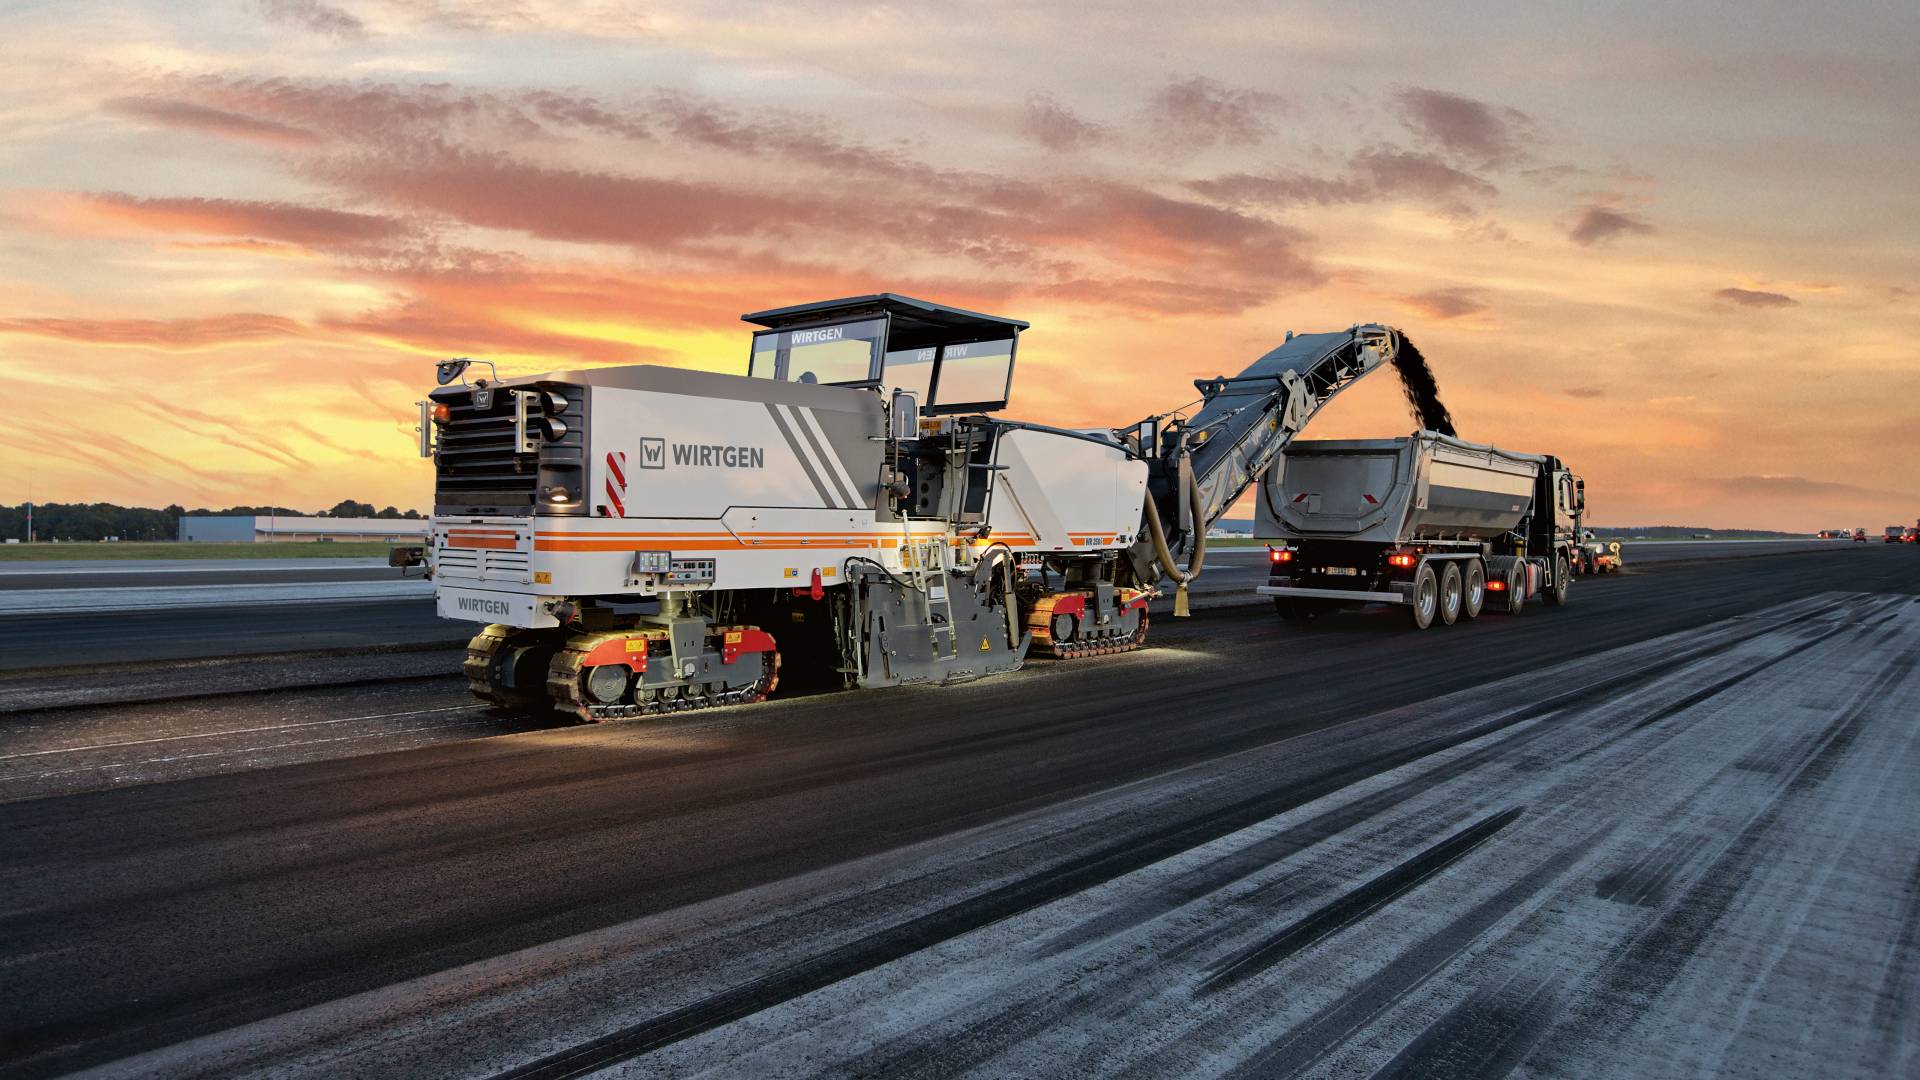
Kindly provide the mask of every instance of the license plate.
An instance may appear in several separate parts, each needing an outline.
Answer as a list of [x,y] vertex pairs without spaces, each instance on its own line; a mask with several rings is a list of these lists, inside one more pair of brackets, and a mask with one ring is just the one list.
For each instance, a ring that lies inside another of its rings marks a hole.
[[1327,567],[1323,572],[1328,575],[1354,577],[1358,576],[1358,569],[1349,567]]

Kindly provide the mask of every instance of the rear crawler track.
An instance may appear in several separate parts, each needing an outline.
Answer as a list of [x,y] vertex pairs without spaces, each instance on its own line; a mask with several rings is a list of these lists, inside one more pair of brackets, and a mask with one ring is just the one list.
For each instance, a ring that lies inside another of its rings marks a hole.
[[[764,701],[777,688],[780,656],[769,635],[751,626],[714,626],[708,631],[702,672],[694,679],[646,680],[650,657],[671,657],[667,630],[639,629],[576,634],[557,640],[553,634],[493,625],[470,641],[463,671],[476,698],[517,712],[552,708],[594,723]],[[600,695],[589,680],[600,671]]]

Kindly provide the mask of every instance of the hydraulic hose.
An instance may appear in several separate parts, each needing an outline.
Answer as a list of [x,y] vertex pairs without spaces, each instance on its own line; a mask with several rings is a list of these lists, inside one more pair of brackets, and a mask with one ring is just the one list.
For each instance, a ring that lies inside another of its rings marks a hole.
[[1194,547],[1189,565],[1184,572],[1179,569],[1166,541],[1164,528],[1151,492],[1147,493],[1144,502],[1144,514],[1156,557],[1164,572],[1176,582],[1174,617],[1186,617],[1190,615],[1188,593],[1189,583],[1199,576],[1203,566],[1206,547],[1206,527],[1202,520],[1201,499],[1198,484],[1191,484],[1189,488],[1189,509],[1195,528]]

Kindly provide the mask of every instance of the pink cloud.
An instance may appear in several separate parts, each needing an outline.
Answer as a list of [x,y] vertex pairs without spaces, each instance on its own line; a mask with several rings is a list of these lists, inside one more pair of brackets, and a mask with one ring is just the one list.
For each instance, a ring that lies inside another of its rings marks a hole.
[[1495,106],[1464,96],[1431,89],[1411,88],[1394,95],[1404,122],[1415,134],[1446,151],[1488,165],[1505,164],[1524,156],[1525,148],[1533,139],[1533,122],[1526,114],[1511,108]]
[[320,247],[341,247],[392,239],[405,231],[403,225],[390,217],[287,203],[213,198],[144,198],[112,192],[78,195],[80,203],[99,217],[153,231],[236,237],[247,237]]
[[319,142],[318,137],[311,132],[291,125],[183,101],[155,98],[127,97],[111,100],[105,104],[109,111],[166,127],[198,133],[280,145],[304,146]]
[[1656,230],[1652,225],[1637,216],[1598,204],[1585,207],[1567,236],[1575,243],[1584,246],[1591,246],[1623,236],[1653,234]]
[[1776,292],[1752,290],[1735,287],[1718,289],[1712,294],[1717,300],[1743,307],[1764,309],[1797,306],[1799,302],[1788,295]]

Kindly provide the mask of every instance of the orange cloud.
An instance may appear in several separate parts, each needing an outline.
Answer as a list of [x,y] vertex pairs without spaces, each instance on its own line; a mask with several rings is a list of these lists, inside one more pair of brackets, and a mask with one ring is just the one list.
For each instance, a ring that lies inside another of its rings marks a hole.
[[1400,302],[1429,317],[1442,320],[1452,320],[1484,312],[1490,307],[1482,290],[1468,287],[1452,287],[1431,290],[1421,293],[1397,297]]
[[0,332],[103,345],[140,346],[164,349],[193,349],[301,334],[302,326],[289,318],[264,314],[240,313],[224,315],[170,319],[98,319],[24,318],[0,319]]

